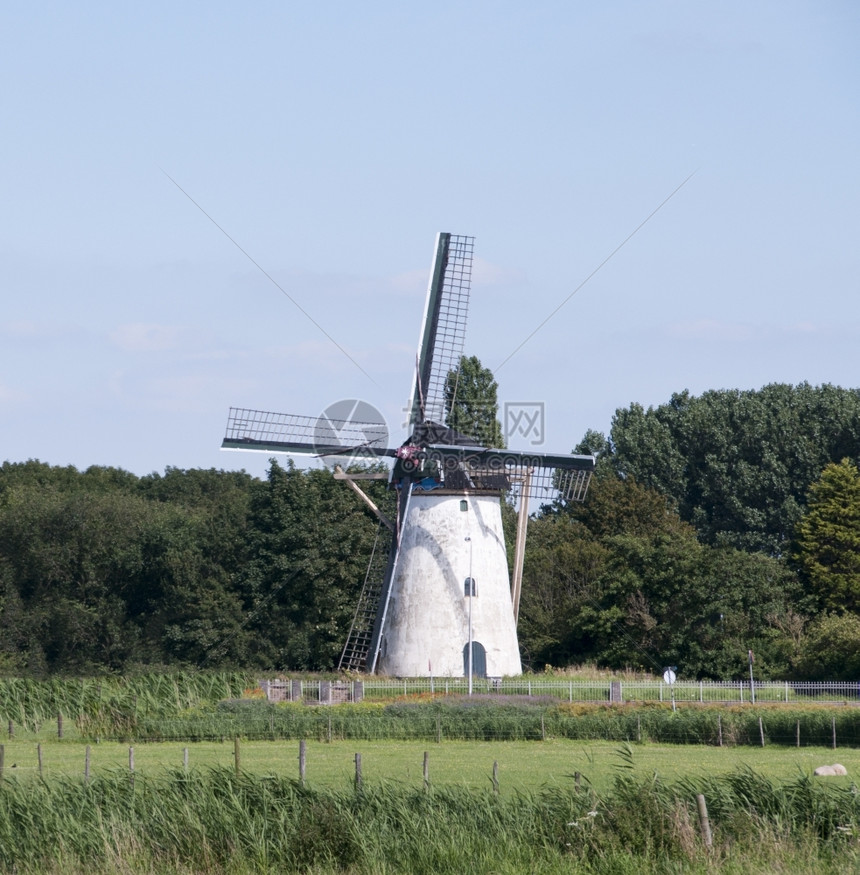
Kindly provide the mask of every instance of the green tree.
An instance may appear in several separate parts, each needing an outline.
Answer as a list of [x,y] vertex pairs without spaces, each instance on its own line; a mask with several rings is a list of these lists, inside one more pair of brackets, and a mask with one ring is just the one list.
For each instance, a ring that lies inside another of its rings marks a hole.
[[137,538],[149,509],[140,498],[120,492],[54,491],[20,485],[5,491],[0,506],[0,556],[6,569],[7,586],[15,597],[10,602],[31,639],[23,648],[22,657],[34,671],[82,672],[103,669],[119,670],[137,654],[138,629],[130,622],[123,597],[124,590],[143,569]]
[[[265,485],[256,495],[252,507],[251,559],[242,575],[242,587],[252,619],[251,627],[259,634],[253,663],[278,669],[330,670],[336,663],[346,639],[364,577],[378,523],[364,503],[326,470],[300,471],[291,464],[285,469],[273,459]],[[384,510],[391,495],[375,495]]]
[[93,467],[83,472],[32,462],[0,465],[0,630],[6,662],[13,661],[29,673],[121,671],[136,663],[163,664],[244,664],[248,657],[247,635],[243,638],[243,601],[236,589],[236,572],[246,561],[248,507],[254,481],[245,473],[169,469],[165,474],[139,478],[120,469]]
[[842,614],[823,614],[810,623],[802,640],[795,667],[795,673],[798,678],[813,680],[856,680],[860,675],[860,616],[852,613]]
[[811,591],[816,594],[826,609],[840,611],[860,611],[860,471],[850,459],[846,458],[825,468],[818,481],[810,487],[807,512],[798,524],[794,558]]
[[622,534],[647,537],[662,533],[686,531],[692,532],[691,527],[680,519],[676,510],[664,494],[639,484],[631,477],[622,480],[613,475],[603,476],[594,476],[584,502],[570,502],[565,509],[568,515],[582,522],[592,535],[599,538]]
[[784,674],[793,652],[782,622],[801,596],[798,581],[779,560],[724,547],[701,545],[690,532],[675,532],[650,538],[615,536],[603,541],[613,554],[600,581],[600,593],[579,621],[595,642],[595,658],[612,666],[676,664],[684,677],[742,677],[748,648],[756,651],[759,670],[765,677]]
[[826,385],[815,387],[805,383],[795,386],[776,383],[754,391],[718,390],[694,397],[685,392],[673,396],[667,404],[645,410],[638,404],[616,411],[609,438],[611,464],[618,475],[632,476],[641,484],[660,490],[674,501],[682,519],[693,525],[702,541],[782,556],[803,511],[807,491],[828,463],[860,455],[860,391]]
[[803,600],[799,582],[782,560],[721,546],[713,547],[699,543],[693,529],[679,520],[662,495],[630,480],[596,478],[594,495],[581,506],[532,521],[525,562],[519,636],[532,667],[590,661],[617,668],[636,665],[656,672],[673,663],[685,677],[742,677],[748,648],[756,651],[758,671],[765,676],[783,676],[795,655]]
[[533,668],[541,668],[547,664],[561,666],[594,657],[595,646],[592,635],[583,633],[581,619],[584,611],[602,595],[598,583],[612,554],[594,538],[582,524],[563,515],[534,519],[530,522],[525,558],[518,630],[518,635],[525,663]]
[[484,368],[478,358],[461,356],[459,371],[450,371],[446,381],[447,425],[465,435],[473,438],[484,447],[505,448],[505,442],[498,416],[497,383],[490,369]]

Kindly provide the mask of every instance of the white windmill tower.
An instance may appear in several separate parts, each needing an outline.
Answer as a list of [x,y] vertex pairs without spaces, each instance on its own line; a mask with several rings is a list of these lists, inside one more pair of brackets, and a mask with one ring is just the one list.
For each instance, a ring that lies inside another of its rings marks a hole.
[[[529,500],[583,500],[596,462],[592,456],[538,454],[484,447],[446,425],[451,390],[462,357],[470,287],[473,238],[442,233],[437,238],[420,339],[417,365],[409,406],[409,436],[398,449],[384,446],[388,434],[383,423],[361,419],[361,404],[316,418],[232,408],[222,448],[336,457],[360,448],[394,460],[389,481],[397,496],[397,516],[390,522],[359,489],[351,475],[336,472],[362,495],[382,520],[355,617],[338,667],[397,676],[504,676],[522,673],[516,627]],[[502,524],[501,503],[512,489],[518,497],[519,513],[513,580],[509,574]]]

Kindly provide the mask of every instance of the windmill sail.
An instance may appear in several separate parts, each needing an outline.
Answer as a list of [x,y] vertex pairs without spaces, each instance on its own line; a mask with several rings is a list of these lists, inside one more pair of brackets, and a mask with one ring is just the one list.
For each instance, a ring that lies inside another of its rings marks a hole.
[[395,451],[387,447],[388,433],[384,423],[332,417],[324,414],[314,417],[240,408],[230,408],[225,436],[221,445],[223,449],[253,450],[263,452],[281,452],[322,456],[333,455],[360,455],[375,456],[393,456]]
[[458,370],[464,347],[471,281],[474,237],[440,233],[437,237],[430,283],[428,289],[419,345],[418,361],[411,394],[409,425],[413,426],[426,421],[444,423],[446,416],[446,383],[450,372]]
[[435,444],[423,449],[420,462],[422,471],[431,471],[438,480],[438,486],[449,490],[486,492],[515,490],[521,495],[544,502],[561,501],[580,501],[584,499],[595,465],[595,457],[588,455],[565,455]]

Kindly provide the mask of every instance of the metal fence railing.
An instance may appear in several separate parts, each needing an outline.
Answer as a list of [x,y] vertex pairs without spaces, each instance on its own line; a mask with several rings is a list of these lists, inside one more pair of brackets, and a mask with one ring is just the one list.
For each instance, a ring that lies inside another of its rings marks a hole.
[[[475,678],[472,686],[475,695],[495,694],[553,698],[561,701],[585,703],[663,702],[711,704],[777,703],[790,704],[815,703],[825,704],[860,703],[860,682],[838,681],[678,681],[671,685],[661,680],[603,681],[538,678],[489,679]],[[261,681],[261,687],[270,701],[301,701],[326,704],[351,701],[389,701],[401,698],[417,698],[444,695],[467,695],[469,681],[465,678],[406,678],[405,679],[371,678],[359,681],[277,680]]]

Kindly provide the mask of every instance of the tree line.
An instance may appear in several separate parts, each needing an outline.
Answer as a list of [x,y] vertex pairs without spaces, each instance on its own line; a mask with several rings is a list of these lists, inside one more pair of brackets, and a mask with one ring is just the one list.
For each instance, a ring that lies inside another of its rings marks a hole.
[[[768,385],[757,391],[711,391],[696,397],[684,392],[647,411],[635,403],[616,412],[607,435],[590,430],[573,450],[597,455],[597,470],[585,503],[543,506],[529,523],[519,634],[525,663],[536,670],[586,661],[617,668],[677,666],[681,677],[743,677],[752,649],[758,677],[860,678],[860,392],[835,386]],[[335,665],[349,627],[378,524],[364,504],[324,469],[304,471],[273,460],[264,480],[242,472],[173,468],[141,477],[116,468],[92,467],[84,471],[32,461],[0,465],[0,672],[35,676],[135,671],[155,667],[240,667],[270,670],[329,670]],[[375,500],[384,507],[392,500],[383,482],[369,483]],[[505,505],[509,548],[513,547],[514,509]]]
[[673,395],[668,403],[646,410],[636,403],[615,413],[608,436],[590,430],[575,450],[597,455],[597,471],[585,504],[545,509],[532,531],[523,598],[523,641],[534,648],[533,659],[559,665],[588,659],[614,666],[678,666],[686,677],[742,678],[752,649],[759,677],[860,678],[860,391],[830,386],[773,384],[756,391],[709,391],[696,398],[686,392]]
[[114,468],[91,467],[84,471],[37,462],[5,463],[0,467],[0,672],[30,674],[116,672],[156,666],[330,669],[348,628],[376,528],[364,506],[325,470],[304,471],[272,461],[266,480],[234,471],[169,469],[142,477]]

